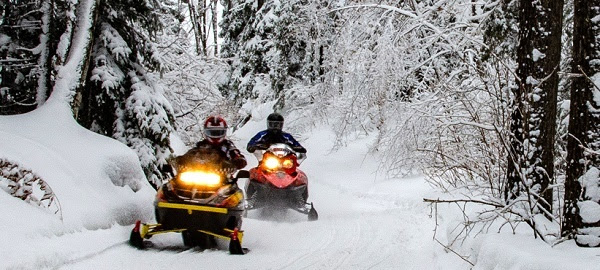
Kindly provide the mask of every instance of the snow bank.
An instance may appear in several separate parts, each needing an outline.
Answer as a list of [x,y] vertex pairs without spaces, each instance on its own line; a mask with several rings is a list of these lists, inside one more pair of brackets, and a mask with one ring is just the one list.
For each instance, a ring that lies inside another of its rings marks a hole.
[[574,241],[565,242],[554,247],[549,246],[539,239],[535,239],[530,235],[512,235],[492,233],[480,236],[477,240],[477,245],[473,246],[474,261],[476,262],[474,269],[523,269],[534,270],[538,269],[542,270],[563,269],[596,269],[600,263],[600,259],[597,255],[597,250],[593,249],[584,249],[576,246]]
[[[539,238],[534,238],[533,232],[527,224],[522,222],[510,224],[501,219],[497,219],[494,223],[469,224],[469,236],[464,237],[464,234],[457,238],[458,233],[464,233],[464,224],[463,214],[467,214],[475,220],[476,213],[492,209],[488,206],[473,204],[467,204],[464,212],[453,204],[439,204],[436,209],[439,215],[436,223],[439,227],[437,237],[444,244],[453,243],[450,247],[474,265],[471,269],[526,269],[530,270],[575,269],[597,269],[600,264],[599,249],[577,247],[574,240],[565,241],[554,246],[548,244]],[[551,223],[540,216],[533,217],[539,227],[544,227],[549,231],[559,231],[555,223]]]
[[136,155],[126,146],[112,139],[94,133],[80,126],[72,117],[69,110],[60,103],[48,103],[34,111],[26,114],[0,117],[0,157],[15,162],[39,175],[55,193],[61,206],[61,213],[53,215],[8,195],[0,190],[0,215],[6,217],[2,224],[9,230],[0,230],[3,239],[11,233],[34,234],[60,234],[74,230],[107,228],[116,223],[129,224],[138,219],[151,219],[152,200],[154,192],[145,179],[144,175]]

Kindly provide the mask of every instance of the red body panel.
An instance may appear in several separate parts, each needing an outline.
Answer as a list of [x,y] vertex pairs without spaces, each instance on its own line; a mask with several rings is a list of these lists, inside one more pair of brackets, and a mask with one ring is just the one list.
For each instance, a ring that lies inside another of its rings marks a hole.
[[250,177],[251,181],[256,181],[265,184],[269,183],[274,186],[278,188],[286,188],[292,186],[296,186],[307,185],[308,183],[307,177],[305,173],[298,169],[294,172],[290,174],[283,170],[275,171],[270,172],[259,167],[254,168],[250,169]]

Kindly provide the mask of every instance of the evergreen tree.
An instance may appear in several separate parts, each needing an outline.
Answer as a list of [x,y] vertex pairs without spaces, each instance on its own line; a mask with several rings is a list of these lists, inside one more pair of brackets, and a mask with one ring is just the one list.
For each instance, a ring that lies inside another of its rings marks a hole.
[[282,2],[274,8],[273,34],[271,38],[274,46],[267,52],[267,64],[270,70],[271,87],[277,100],[276,109],[282,109],[285,105],[287,96],[296,96],[293,91],[289,93],[284,91],[300,85],[310,85],[319,82],[325,71],[323,65],[325,51],[328,44],[333,37],[331,32],[334,26],[332,19],[326,12],[328,3],[324,1],[291,0]]
[[167,164],[166,160],[172,152],[169,145],[169,136],[172,131],[173,115],[171,105],[163,96],[162,92],[147,75],[147,69],[160,69],[160,63],[153,40],[154,35],[162,26],[158,15],[166,13],[160,1],[146,0],[127,1],[115,0],[113,1],[104,1],[99,7],[92,52],[92,59],[87,76],[87,83],[82,93],[82,100],[78,116],[80,123],[94,131],[117,139],[135,150],[139,157],[149,182],[156,187],[167,177],[166,173],[161,171],[161,167]]
[[269,71],[271,86],[274,96],[278,101],[275,106],[278,110],[283,108],[285,104],[284,88],[295,79],[299,79],[304,55],[304,50],[307,46],[306,41],[309,41],[301,36],[299,26],[301,17],[299,4],[300,0],[291,0],[282,2],[274,8],[273,13],[274,17],[273,26],[273,35],[269,38],[273,41],[273,45],[266,54],[266,60],[270,70]]
[[41,105],[50,93],[52,86],[52,77],[55,73],[53,67],[56,63],[56,49],[59,35],[65,30],[70,16],[64,16],[75,6],[67,2],[59,0],[54,1],[50,0],[37,1],[27,0],[17,0],[15,1],[1,1],[0,6],[1,17],[0,22],[0,114],[16,114],[26,112],[35,109],[37,105]]
[[229,59],[231,66],[231,72],[229,82],[221,87],[224,95],[230,98],[236,104],[240,105],[249,99],[254,99],[258,97],[258,93],[254,89],[255,85],[265,84],[265,78],[269,70],[264,58],[266,53],[273,45],[272,40],[268,40],[268,36],[272,31],[272,16],[264,16],[270,13],[273,6],[273,0],[261,1],[247,1],[243,0],[239,1],[231,0],[224,4],[225,8],[223,18],[221,25],[222,33],[221,35],[224,40],[221,50],[221,56]]
[[482,26],[485,30],[483,35],[483,39],[486,47],[482,48],[483,51],[482,60],[497,61],[502,61],[508,59],[514,59],[516,48],[518,44],[518,0],[501,0],[498,4],[490,7],[486,5],[484,12],[491,12],[489,16],[485,20],[481,22]]
[[222,30],[221,35],[224,40],[221,50],[221,56],[228,59],[231,65],[231,72],[230,79],[227,85],[222,86],[223,93],[239,105],[249,99],[270,100],[279,100],[275,106],[279,109],[283,108],[285,104],[286,89],[290,89],[295,84],[314,81],[324,73],[322,69],[324,58],[324,50],[327,38],[323,37],[325,24],[320,24],[326,16],[327,1],[315,1],[297,0],[287,1],[271,0],[269,1],[224,1],[225,10],[221,26]]

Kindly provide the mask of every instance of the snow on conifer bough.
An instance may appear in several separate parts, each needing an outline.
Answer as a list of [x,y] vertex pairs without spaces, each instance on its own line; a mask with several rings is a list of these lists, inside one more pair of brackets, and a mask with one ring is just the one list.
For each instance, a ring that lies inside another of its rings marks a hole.
[[175,177],[161,186],[157,192],[154,205],[157,224],[148,224],[137,221],[131,233],[129,242],[132,246],[142,249],[144,248],[144,239],[148,239],[157,234],[170,233],[181,233],[184,245],[189,246],[197,246],[204,249],[216,248],[216,239],[225,239],[229,241],[229,250],[231,254],[244,254],[248,250],[241,247],[243,232],[241,228],[244,209],[244,196],[242,190],[238,188],[237,183],[238,178],[249,178],[249,172],[241,169],[234,175],[235,167],[217,154],[200,151],[198,152],[189,152],[182,156],[178,157],[174,160]]

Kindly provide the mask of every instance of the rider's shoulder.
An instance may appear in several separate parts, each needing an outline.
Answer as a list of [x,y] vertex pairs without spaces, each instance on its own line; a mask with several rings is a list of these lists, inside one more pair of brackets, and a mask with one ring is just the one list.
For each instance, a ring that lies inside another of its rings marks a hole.
[[256,138],[262,137],[268,133],[268,130],[263,130],[259,132],[253,137]]
[[282,136],[286,138],[289,138],[294,139],[293,135],[292,135],[289,133],[285,132],[281,132]]
[[235,146],[235,145],[233,141],[229,139],[225,139],[222,144],[226,146]]

